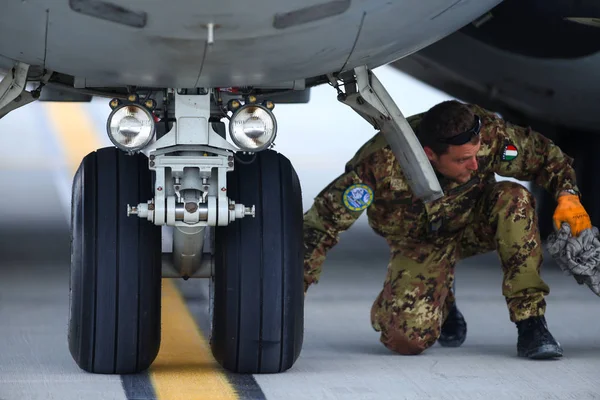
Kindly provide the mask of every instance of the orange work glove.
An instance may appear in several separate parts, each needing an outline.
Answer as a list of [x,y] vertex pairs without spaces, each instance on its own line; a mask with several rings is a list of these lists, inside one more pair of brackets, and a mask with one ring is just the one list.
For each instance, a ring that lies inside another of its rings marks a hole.
[[592,226],[590,218],[588,214],[580,202],[577,195],[570,194],[558,196],[558,203],[553,216],[554,223],[557,230],[561,229],[561,225],[564,221],[569,224],[571,229],[571,234],[574,236],[578,236],[583,230],[591,228]]

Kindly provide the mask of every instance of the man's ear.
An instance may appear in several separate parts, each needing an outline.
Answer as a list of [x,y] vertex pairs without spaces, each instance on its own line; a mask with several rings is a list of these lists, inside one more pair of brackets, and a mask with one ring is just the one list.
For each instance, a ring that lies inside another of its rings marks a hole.
[[425,148],[423,148],[426,155],[430,161],[434,161],[436,158],[436,156],[434,152],[430,147],[426,146],[423,147]]

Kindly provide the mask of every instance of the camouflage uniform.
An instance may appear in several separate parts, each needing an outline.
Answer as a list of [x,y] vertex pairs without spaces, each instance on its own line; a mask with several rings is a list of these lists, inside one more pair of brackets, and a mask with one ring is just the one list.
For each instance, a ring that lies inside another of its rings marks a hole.
[[[396,159],[381,133],[377,134],[361,148],[346,165],[345,172],[328,185],[315,199],[314,204],[304,217],[304,241],[305,247],[304,270],[305,290],[318,280],[327,251],[338,242],[339,234],[350,227],[363,211],[353,211],[344,205],[343,193],[351,184],[367,185],[373,192],[373,200],[367,209],[369,224],[375,232],[386,239],[391,251],[391,257],[383,287],[372,306],[371,317],[373,328],[381,333],[381,340],[388,348],[403,354],[418,354],[436,342],[450,305],[455,301],[451,291],[456,261],[470,256],[497,250],[504,274],[502,292],[506,299],[510,318],[514,322],[545,313],[544,297],[550,290],[539,274],[542,261],[542,247],[538,230],[534,199],[529,191],[520,184],[508,181],[496,182],[495,173],[540,185],[555,195],[566,189],[578,190],[571,159],[549,140],[531,129],[512,125],[490,112],[474,105],[468,105],[482,119],[481,138],[482,145],[478,154],[478,169],[467,184],[459,184],[438,176],[445,194],[444,198],[425,204],[413,195]],[[514,145],[519,153],[513,160],[503,159],[507,145]],[[415,132],[423,113],[408,119]]]

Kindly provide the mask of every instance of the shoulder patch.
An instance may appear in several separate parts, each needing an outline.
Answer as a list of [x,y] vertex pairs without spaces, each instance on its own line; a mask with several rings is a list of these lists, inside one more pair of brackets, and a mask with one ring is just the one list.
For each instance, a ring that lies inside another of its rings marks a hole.
[[502,160],[506,161],[510,161],[515,159],[517,157],[518,153],[517,147],[511,144],[507,144],[504,148],[502,155]]
[[347,188],[344,192],[342,197],[344,205],[346,208],[352,211],[361,211],[369,207],[373,201],[373,191],[368,185],[362,184],[353,184]]

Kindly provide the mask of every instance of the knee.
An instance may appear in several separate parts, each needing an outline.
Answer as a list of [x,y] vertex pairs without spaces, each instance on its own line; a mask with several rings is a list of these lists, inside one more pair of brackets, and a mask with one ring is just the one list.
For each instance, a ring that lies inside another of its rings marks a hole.
[[437,336],[433,335],[431,330],[421,330],[428,333],[423,334],[413,333],[409,334],[405,331],[401,329],[387,330],[382,331],[381,340],[385,347],[394,352],[404,355],[419,355],[434,344],[437,339]]
[[387,348],[394,352],[398,353],[402,355],[418,355],[425,351],[429,347],[411,339],[404,338],[397,340],[391,341],[387,341],[383,342],[386,348]]

